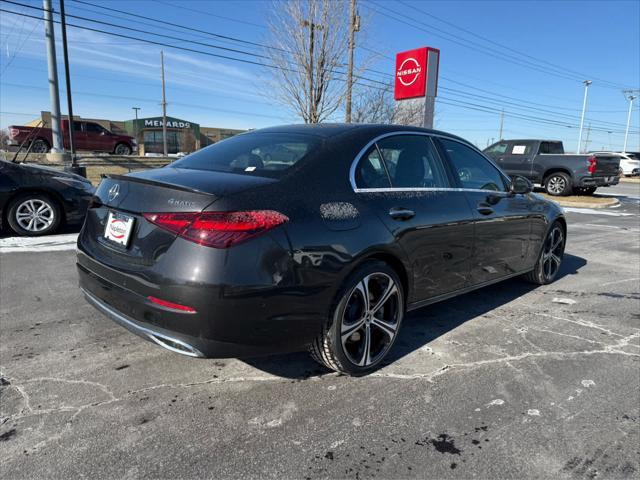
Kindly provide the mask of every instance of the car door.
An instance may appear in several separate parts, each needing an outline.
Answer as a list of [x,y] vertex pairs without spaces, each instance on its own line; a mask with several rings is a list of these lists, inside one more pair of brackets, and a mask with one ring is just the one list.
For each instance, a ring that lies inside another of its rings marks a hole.
[[509,143],[508,141],[501,141],[486,148],[483,152],[486,155],[502,168],[504,168],[503,165],[504,159]]
[[92,122],[86,122],[87,141],[90,150],[109,152],[113,151],[113,141],[111,133],[109,132],[100,125]]
[[506,152],[501,156],[502,160],[499,162],[495,162],[509,175],[519,175],[531,179],[532,160],[536,153],[534,150],[536,142],[526,141],[509,141]]
[[510,194],[509,189],[509,180],[485,157],[478,151],[465,143],[447,138],[437,138],[441,152],[447,159],[459,186],[464,192],[474,215],[475,234],[470,279],[472,285],[478,285],[521,272],[529,266],[527,256],[531,241],[532,229],[532,218],[536,215],[535,204],[530,195]]
[[355,171],[356,192],[368,197],[382,221],[392,233],[410,261],[413,290],[408,303],[424,301],[465,287],[468,279],[473,241],[473,215],[463,192],[452,187],[450,175],[445,168],[429,136],[414,134],[393,134],[380,139],[365,153]]
[[74,145],[77,150],[88,150],[87,141],[87,135],[83,127],[84,127],[83,122],[73,121],[74,135]]

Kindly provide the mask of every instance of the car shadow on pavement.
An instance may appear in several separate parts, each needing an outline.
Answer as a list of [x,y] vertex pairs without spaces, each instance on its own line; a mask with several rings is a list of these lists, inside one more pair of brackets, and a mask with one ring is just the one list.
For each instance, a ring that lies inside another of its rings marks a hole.
[[[66,224],[59,227],[55,232],[50,234],[50,236],[60,235],[67,234],[75,233],[79,233],[82,227],[82,223],[75,224]],[[3,225],[0,231],[0,239],[8,238],[12,237],[16,237],[15,233],[9,229],[8,225]]]
[[[537,287],[520,279],[516,278],[485,287],[463,295],[410,312],[405,318],[399,335],[391,352],[381,366],[386,366],[427,345],[434,340],[470,320],[500,307],[533,290]],[[255,368],[271,374],[287,378],[300,380],[328,373],[329,370],[319,365],[305,352],[261,357],[241,360]],[[587,264],[586,259],[566,253],[557,280],[566,276],[578,274],[580,269]]]

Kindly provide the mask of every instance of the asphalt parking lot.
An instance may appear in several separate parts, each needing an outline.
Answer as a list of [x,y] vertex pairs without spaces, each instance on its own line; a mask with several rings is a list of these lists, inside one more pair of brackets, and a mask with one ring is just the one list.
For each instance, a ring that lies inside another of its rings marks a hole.
[[568,209],[569,239],[560,278],[554,284],[537,288],[515,279],[411,313],[407,319],[391,359],[383,369],[362,379],[339,376],[320,368],[305,353],[257,359],[197,360],[173,354],[141,339],[102,317],[85,302],[76,286],[72,232],[31,243],[8,238],[0,239],[0,472],[3,478],[398,478],[639,478],[640,462],[640,184],[623,184],[602,192],[618,196],[622,203],[615,209]]

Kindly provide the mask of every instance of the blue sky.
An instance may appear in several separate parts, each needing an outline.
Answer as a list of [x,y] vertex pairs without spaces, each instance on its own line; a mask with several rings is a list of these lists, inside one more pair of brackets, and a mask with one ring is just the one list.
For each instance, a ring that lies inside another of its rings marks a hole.
[[[593,79],[585,128],[591,124],[589,149],[621,149],[628,105],[620,89],[624,86],[640,89],[640,1],[408,1],[358,0],[364,28],[358,35],[357,59],[376,72],[366,72],[366,76],[383,82],[392,78],[395,52],[428,45],[441,49],[440,83],[435,127],[461,135],[482,147],[498,135],[501,108],[505,110],[504,138],[543,137],[563,140],[568,151],[576,148],[583,93],[582,79]],[[75,113],[82,116],[125,120],[133,117],[132,106],[141,106],[140,117],[160,116],[160,48],[165,50],[168,114],[207,126],[253,128],[298,121],[292,113],[275,102],[267,82],[271,73],[263,67],[148,44],[69,27],[70,53]],[[267,19],[277,2],[258,0],[187,1],[169,0],[87,1],[109,7],[171,22],[173,26],[157,24],[67,0],[67,14],[84,16],[177,37],[183,41],[127,32],[131,35],[152,38],[163,43],[184,46],[191,40],[262,54],[260,48],[180,30],[176,24],[264,44],[270,43]],[[49,110],[46,65],[42,22],[0,12],[0,128],[36,118],[41,110]],[[640,150],[640,101],[635,101],[628,150]],[[38,16],[38,11],[2,2],[0,8]],[[58,45],[60,79],[62,83],[62,51]],[[41,1],[15,0],[40,8]],[[196,49],[226,54],[200,45],[190,45]],[[85,25],[91,24],[70,17],[67,22]],[[127,33],[110,27],[92,25],[96,28]],[[64,92],[62,88],[62,110],[66,112]],[[335,113],[335,120],[342,120],[343,112]],[[248,58],[252,57],[226,52],[230,56]]]

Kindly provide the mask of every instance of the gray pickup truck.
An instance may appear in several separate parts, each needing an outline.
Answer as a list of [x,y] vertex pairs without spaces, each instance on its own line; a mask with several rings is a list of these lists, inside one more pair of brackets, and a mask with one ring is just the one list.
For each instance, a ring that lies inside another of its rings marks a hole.
[[562,141],[530,140],[502,140],[484,149],[484,154],[493,159],[502,170],[510,176],[519,175],[527,178],[535,184],[541,184],[550,195],[559,196],[564,196],[572,194],[589,195],[593,194],[598,187],[604,187],[614,185],[619,182],[620,170],[619,166],[620,157],[613,154],[565,154]]

